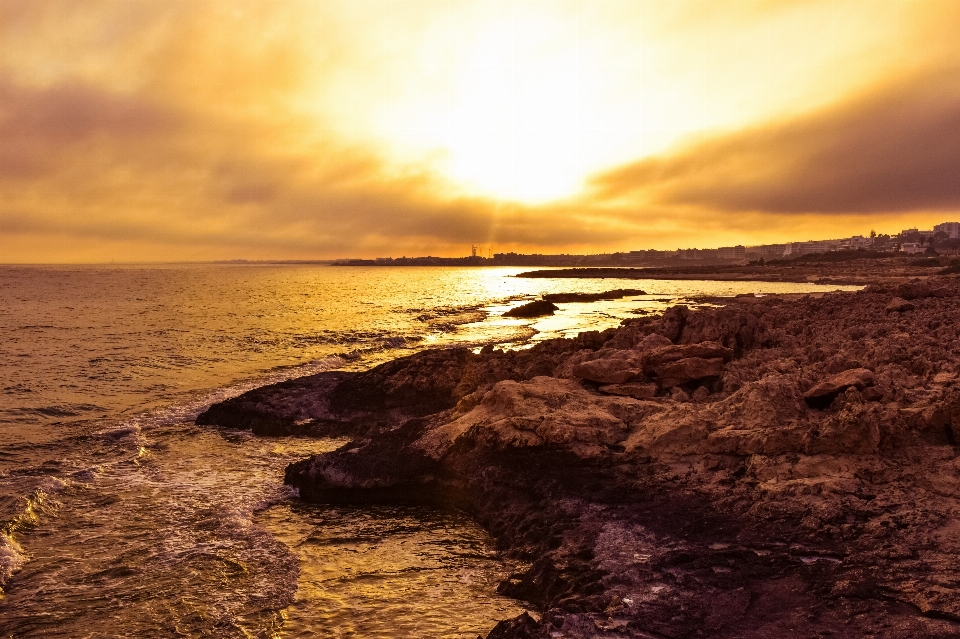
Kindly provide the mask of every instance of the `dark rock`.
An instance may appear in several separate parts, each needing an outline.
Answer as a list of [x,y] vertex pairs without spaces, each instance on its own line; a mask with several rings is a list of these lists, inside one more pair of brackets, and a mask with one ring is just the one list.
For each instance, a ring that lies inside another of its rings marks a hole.
[[504,317],[519,318],[530,318],[548,315],[552,315],[559,308],[551,302],[543,300],[536,300],[511,309],[504,313]]
[[537,639],[543,636],[540,630],[540,625],[527,613],[525,612],[520,615],[512,619],[499,622],[487,636],[487,639]]
[[543,294],[541,299],[554,303],[589,302],[605,300],[614,300],[634,296],[647,295],[645,291],[638,289],[616,289],[610,291],[599,293],[565,293]]

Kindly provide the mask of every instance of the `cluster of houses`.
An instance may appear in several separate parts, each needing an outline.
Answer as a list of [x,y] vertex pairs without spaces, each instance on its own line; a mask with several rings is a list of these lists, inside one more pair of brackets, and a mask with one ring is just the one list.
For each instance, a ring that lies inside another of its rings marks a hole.
[[[842,239],[775,244],[747,247],[746,251],[748,259],[767,258],[798,257],[806,254],[858,249],[910,254],[925,253],[937,243],[941,251],[945,248],[950,252],[955,252],[960,241],[960,222],[945,222],[934,226],[932,230],[906,229],[896,236],[872,234],[868,237],[858,235]],[[943,240],[955,240],[948,243],[944,246]]]

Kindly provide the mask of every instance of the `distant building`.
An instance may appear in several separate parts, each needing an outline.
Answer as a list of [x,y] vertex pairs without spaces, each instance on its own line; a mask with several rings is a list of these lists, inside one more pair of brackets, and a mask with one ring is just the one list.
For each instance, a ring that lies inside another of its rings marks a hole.
[[946,234],[949,239],[956,239],[960,238],[960,222],[944,222],[933,227],[934,233],[941,232]]
[[904,253],[911,254],[921,253],[925,251],[925,250],[919,242],[906,242],[901,245],[900,251]]
[[873,239],[859,235],[840,241],[838,249],[840,250],[853,250],[868,249],[873,247]]
[[722,247],[717,250],[718,259],[725,260],[742,260],[746,259],[746,247],[741,245],[730,247]]
[[703,249],[691,248],[689,249],[678,249],[678,252],[680,259],[687,260],[718,260],[718,253],[716,249]]
[[784,255],[794,257],[816,253],[822,253],[837,250],[840,244],[840,240],[825,240],[823,241],[812,241],[788,243],[785,248]]
[[765,259],[780,258],[784,256],[787,246],[786,244],[770,244],[751,248],[751,253],[754,253]]

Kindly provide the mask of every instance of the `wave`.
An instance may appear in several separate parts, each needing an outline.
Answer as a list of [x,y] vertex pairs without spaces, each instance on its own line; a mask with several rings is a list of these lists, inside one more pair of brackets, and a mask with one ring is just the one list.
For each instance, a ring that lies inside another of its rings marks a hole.
[[28,559],[22,548],[10,534],[3,532],[0,535],[0,595],[2,595],[4,587],[11,577],[21,569]]
[[70,486],[73,482],[52,476],[46,476],[34,490],[31,495],[21,498],[22,508],[0,530],[0,595],[11,577],[20,570],[29,560],[29,556],[17,541],[16,536],[36,527],[40,522],[41,516],[55,516],[62,505],[54,496]]

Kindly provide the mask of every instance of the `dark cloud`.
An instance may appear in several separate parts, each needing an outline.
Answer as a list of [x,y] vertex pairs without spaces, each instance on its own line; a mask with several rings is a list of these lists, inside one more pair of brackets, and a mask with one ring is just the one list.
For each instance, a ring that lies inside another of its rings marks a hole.
[[0,80],[0,179],[34,176],[49,170],[69,147],[86,142],[97,136],[113,139],[136,140],[140,138],[173,133],[180,123],[180,118],[172,111],[139,96],[114,94],[100,89],[75,83],[63,84],[40,88],[26,87]]
[[668,205],[692,205],[714,210],[783,213],[855,213],[960,209],[960,86],[956,81],[960,69],[953,68],[889,85],[805,116],[731,133],[696,143],[670,155],[642,160],[595,177],[593,184],[600,199],[630,197]]
[[359,254],[385,249],[438,252],[479,242],[513,246],[564,246],[608,243],[622,238],[623,225],[614,219],[591,219],[588,208],[559,205],[536,207],[456,194],[445,180],[425,168],[388,166],[372,149],[342,144],[327,136],[321,146],[282,146],[276,128],[194,109],[165,107],[140,95],[119,95],[97,87],[77,83],[38,88],[6,83],[0,86],[0,231],[6,234],[71,236],[81,243],[99,240],[190,246],[220,246],[229,251],[325,256]]

